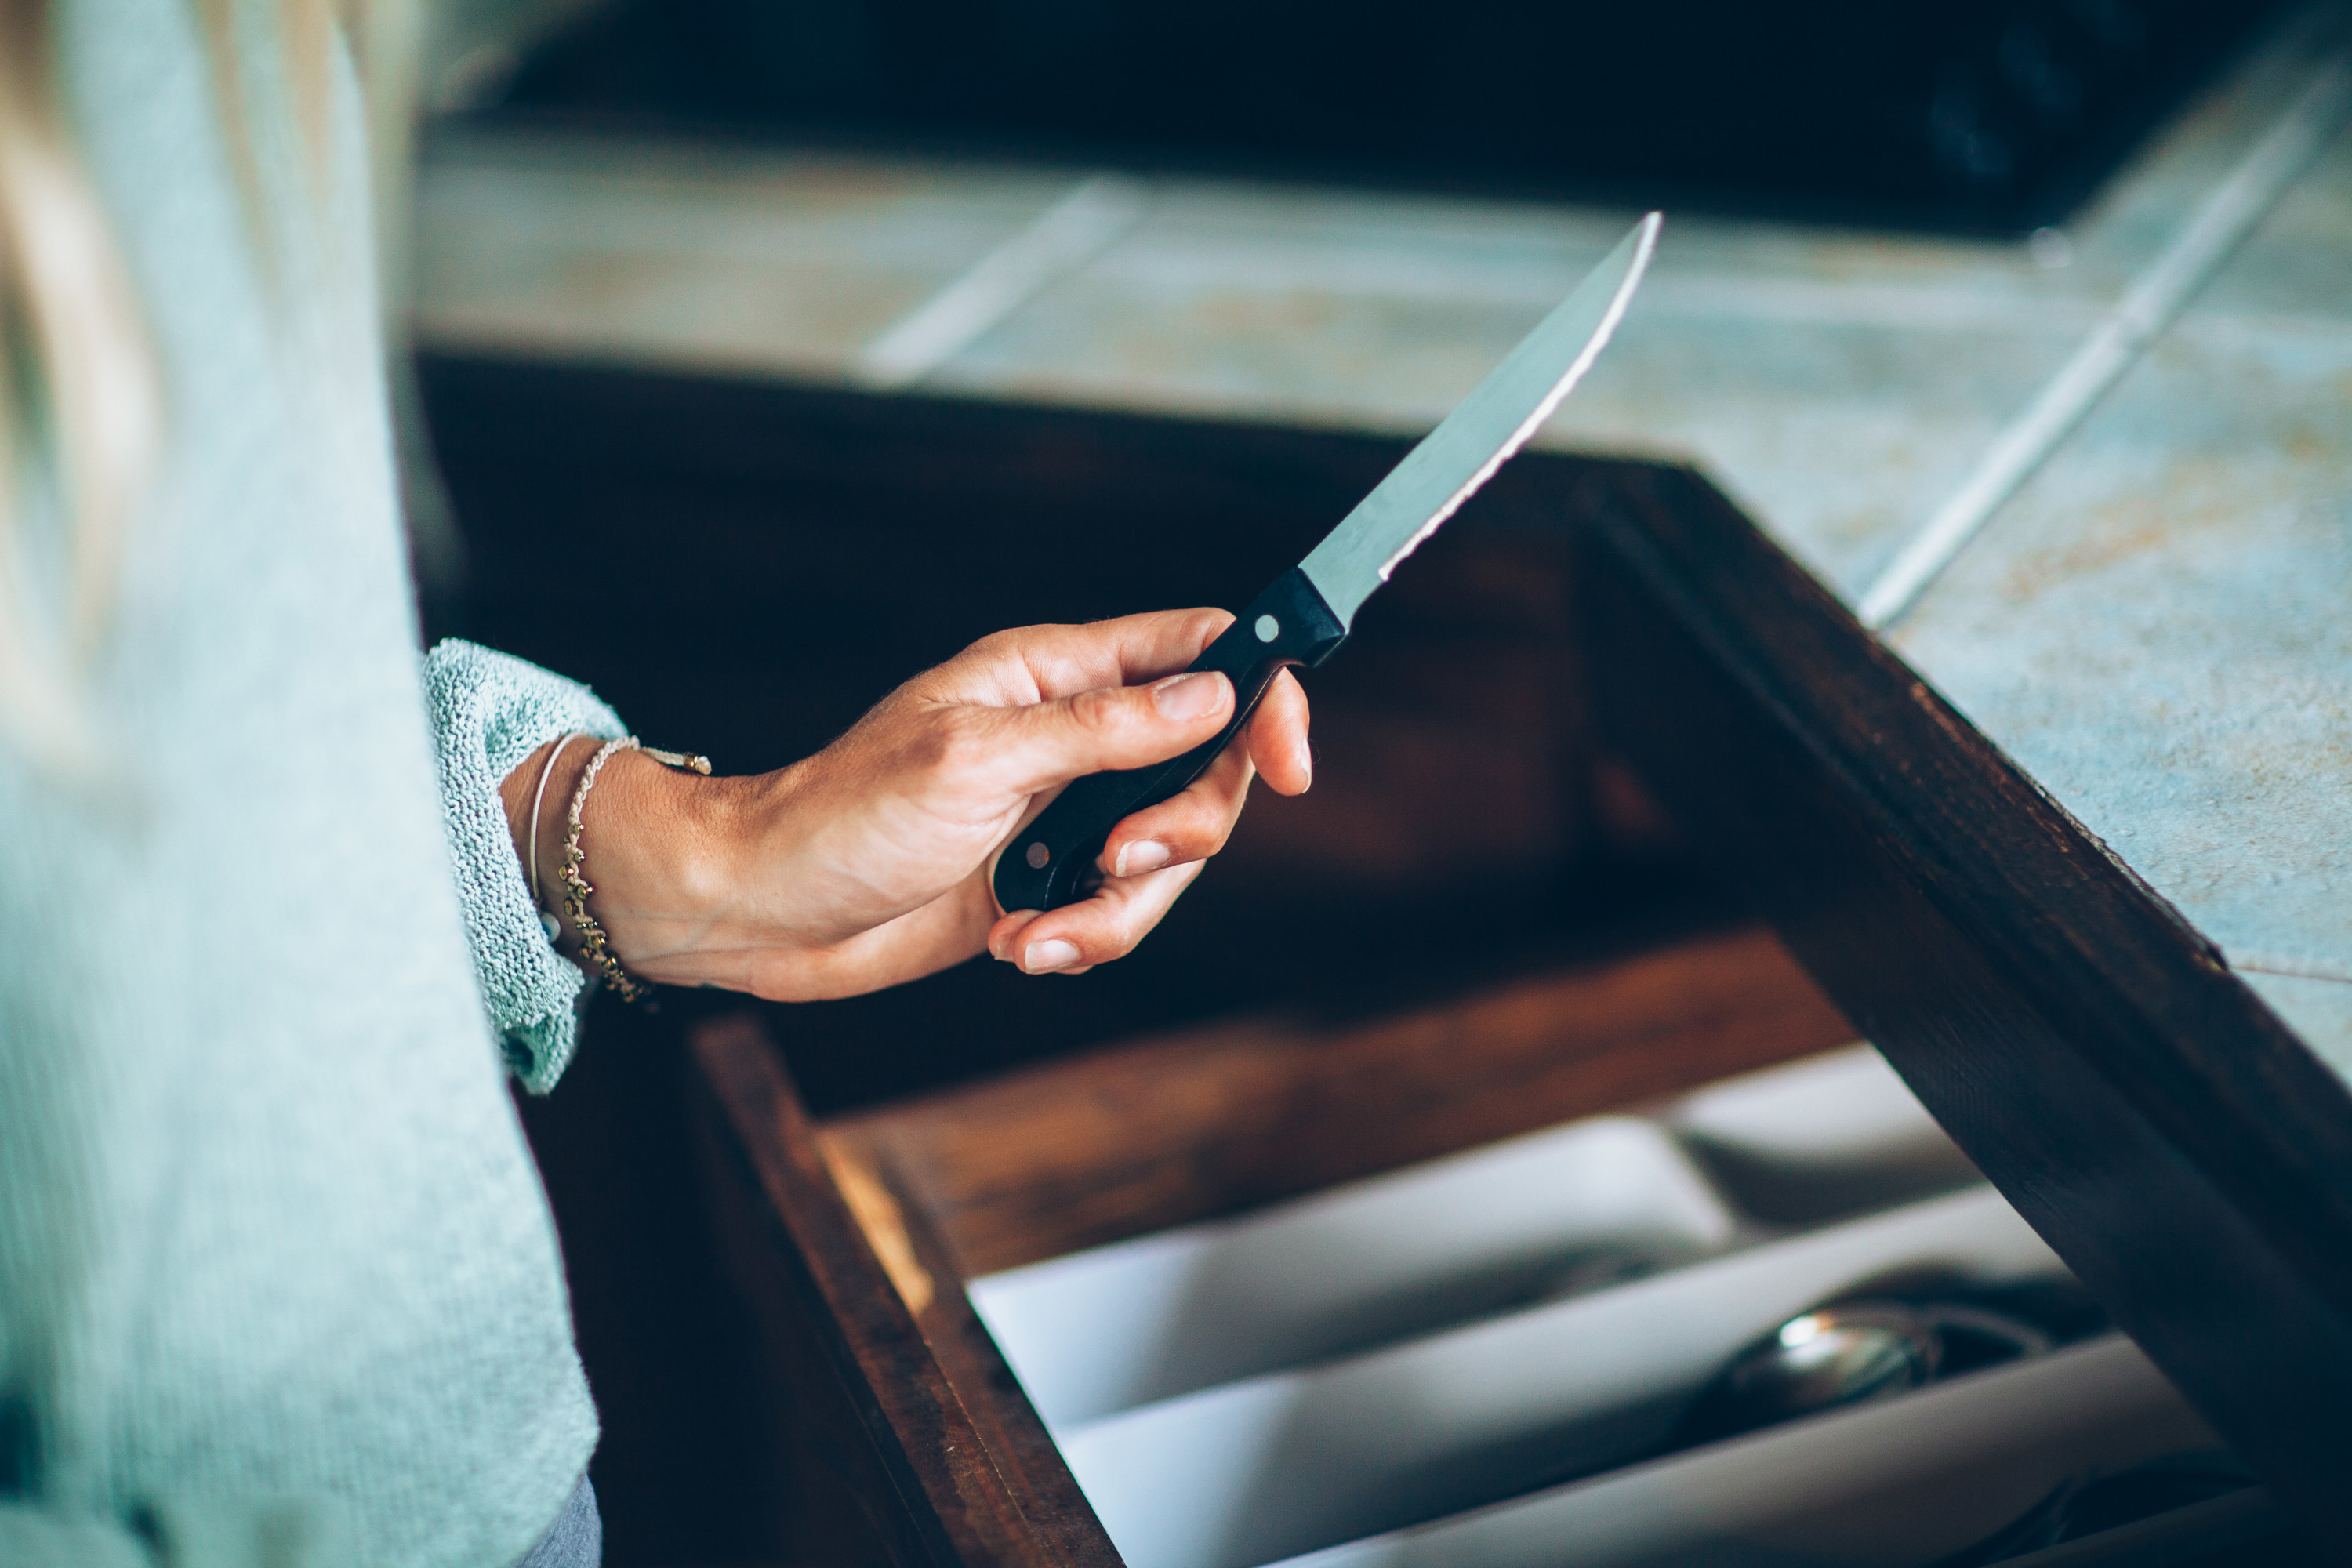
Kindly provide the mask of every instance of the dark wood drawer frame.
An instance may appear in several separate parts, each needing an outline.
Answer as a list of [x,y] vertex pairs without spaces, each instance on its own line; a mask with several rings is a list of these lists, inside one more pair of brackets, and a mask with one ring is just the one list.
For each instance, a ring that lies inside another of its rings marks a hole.
[[[1572,558],[1571,662],[1593,734],[1777,933],[1683,938],[1779,988],[1789,1055],[1843,1035],[1838,1012],[1881,1047],[1955,1139],[2231,1442],[2326,1540],[2352,1548],[2352,1094],[2224,964],[2216,951],[1701,478],[1682,468],[1534,453],[1512,465],[1454,526],[1513,531]],[[704,1016],[693,1040],[713,1190],[740,1285],[766,1314],[773,1365],[857,1441],[802,1456],[856,1500],[838,1539],[842,1560],[1100,1563],[1117,1557],[961,1294],[962,1278],[1033,1255],[1276,1197],[1354,1174],[1339,1138],[1303,1137],[1290,1163],[1232,1149],[1192,1152],[1217,1177],[1053,1229],[1044,1198],[1010,1220],[944,1176],[955,1164],[890,1119],[814,1123],[757,1018]],[[428,363],[424,380],[465,515],[524,510],[533,450],[545,470],[602,443],[659,453],[666,473],[720,473],[740,489],[850,486],[860,473],[919,467],[937,484],[1074,497],[1162,483],[1236,514],[1231,586],[1254,584],[1402,448],[1401,443],[1306,431],[472,361]],[[1603,1042],[1521,1109],[1554,1121],[1753,1063],[1667,1026]],[[512,611],[505,643],[568,668],[556,618]],[[1427,1135],[1421,1154],[1518,1130],[1471,1110]],[[1605,988],[1640,956],[1589,964],[1562,984]],[[1377,1094],[1312,1110],[1404,1122]],[[551,514],[489,550],[541,548],[561,521]],[[1087,535],[1048,520],[1047,544],[1078,549]],[[551,583],[572,605],[613,587]],[[1388,1045],[1390,1067],[1413,1059],[1411,1031]],[[1170,598],[1214,596],[1179,571]],[[1213,1059],[1218,1041],[1202,1035],[1177,1052]],[[946,604],[946,583],[912,587],[916,600]],[[1416,1156],[1409,1137],[1364,1167]],[[1039,606],[1009,604],[993,619],[1039,618]],[[1181,1117],[1157,1152],[1181,1158]],[[1259,1040],[1234,1059],[1283,1056]]]

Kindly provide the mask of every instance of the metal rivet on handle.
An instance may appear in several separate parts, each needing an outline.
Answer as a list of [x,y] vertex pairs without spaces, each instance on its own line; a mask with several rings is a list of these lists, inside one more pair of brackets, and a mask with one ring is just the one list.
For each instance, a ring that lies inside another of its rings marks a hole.
[[1279,621],[1272,615],[1268,614],[1259,616],[1255,625],[1255,635],[1261,642],[1273,642],[1281,631]]
[[1024,858],[1028,866],[1034,869],[1043,869],[1050,859],[1050,851],[1044,841],[1033,841],[1026,848]]

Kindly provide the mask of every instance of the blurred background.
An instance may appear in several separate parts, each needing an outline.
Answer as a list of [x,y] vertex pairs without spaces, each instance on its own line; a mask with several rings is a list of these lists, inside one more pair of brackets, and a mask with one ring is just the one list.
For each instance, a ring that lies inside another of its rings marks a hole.
[[2013,0],[1890,6],[1838,0],[1786,8],[1678,0],[1667,4],[1430,6],[1312,0],[1159,5],[1134,0],[636,0],[578,15],[457,83],[458,101],[511,119],[759,136],[795,142],[1229,173],[1757,212],[1986,233],[2021,233],[2064,219],[2182,93],[2204,79],[2270,8],[2200,0]]

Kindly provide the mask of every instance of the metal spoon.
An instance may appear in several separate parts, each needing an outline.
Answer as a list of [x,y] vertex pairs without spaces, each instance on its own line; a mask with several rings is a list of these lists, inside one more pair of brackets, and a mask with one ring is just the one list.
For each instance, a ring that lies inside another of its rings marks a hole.
[[1907,1391],[1931,1380],[1941,1363],[1944,1347],[1933,1320],[1915,1307],[1895,1301],[1859,1300],[1829,1305],[1798,1315],[1739,1354],[1702,1395],[1685,1426],[1682,1441],[1692,1444],[1728,1436],[1803,1415]]

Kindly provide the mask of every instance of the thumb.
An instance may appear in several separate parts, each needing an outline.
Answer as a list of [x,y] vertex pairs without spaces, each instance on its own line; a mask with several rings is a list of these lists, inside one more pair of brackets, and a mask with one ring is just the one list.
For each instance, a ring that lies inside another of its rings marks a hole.
[[1170,677],[1145,686],[1108,688],[1001,711],[1001,762],[1014,790],[1031,794],[1093,773],[1141,767],[1173,757],[1213,738],[1231,715],[1234,698],[1232,681],[1222,672],[1207,671]]

